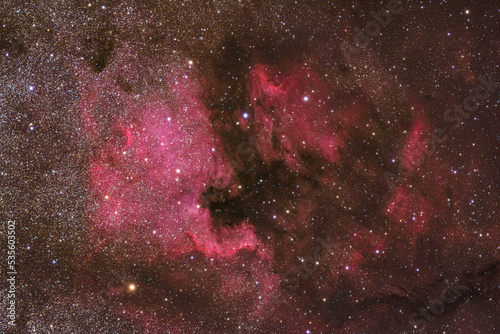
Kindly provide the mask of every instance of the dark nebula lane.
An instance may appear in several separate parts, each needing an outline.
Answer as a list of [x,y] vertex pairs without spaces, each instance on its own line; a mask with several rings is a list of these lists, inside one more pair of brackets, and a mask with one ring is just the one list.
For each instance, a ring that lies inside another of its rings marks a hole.
[[[499,141],[498,3],[487,1],[309,1],[173,1],[155,4],[142,1],[43,1],[34,4],[13,1],[0,5],[0,189],[3,227],[0,258],[2,263],[0,333],[360,333],[500,333]],[[16,221],[14,232],[8,232],[9,221]],[[14,254],[8,247],[15,234]]]

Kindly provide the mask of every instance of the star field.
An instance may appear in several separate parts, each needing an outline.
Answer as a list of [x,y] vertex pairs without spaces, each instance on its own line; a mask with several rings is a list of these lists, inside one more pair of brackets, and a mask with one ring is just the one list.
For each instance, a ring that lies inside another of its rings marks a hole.
[[[142,2],[46,0],[32,3],[14,0],[0,5],[0,194],[2,230],[0,259],[2,263],[0,331],[12,333],[498,333],[500,329],[499,133],[499,4],[493,1],[274,1],[252,0]],[[15,298],[8,280],[8,221],[15,220]],[[15,300],[15,327],[6,308]]]

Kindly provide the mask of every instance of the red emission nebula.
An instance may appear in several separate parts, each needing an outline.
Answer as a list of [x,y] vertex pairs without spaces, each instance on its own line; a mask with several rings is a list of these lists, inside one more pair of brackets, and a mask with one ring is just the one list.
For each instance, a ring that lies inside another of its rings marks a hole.
[[[441,4],[429,1],[305,1],[239,1],[174,1],[155,5],[140,1],[42,2],[30,5],[16,1],[1,7],[0,44],[0,132],[2,222],[15,221],[15,284],[3,278],[0,331],[15,333],[500,333],[500,256],[498,146],[499,83],[498,62],[498,4],[489,2]],[[2,267],[8,263],[7,233],[2,233]]]

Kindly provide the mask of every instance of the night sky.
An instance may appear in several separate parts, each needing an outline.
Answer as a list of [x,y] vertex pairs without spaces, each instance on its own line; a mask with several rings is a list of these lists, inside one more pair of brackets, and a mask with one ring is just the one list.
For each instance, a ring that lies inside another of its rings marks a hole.
[[[289,334],[350,333],[500,333],[500,131],[500,2],[492,0],[323,1],[261,0],[187,1],[141,1],[11,0],[0,4],[0,146],[1,296],[0,333],[282,333]],[[8,221],[15,221],[15,283],[8,281]],[[15,327],[6,309],[15,301]]]

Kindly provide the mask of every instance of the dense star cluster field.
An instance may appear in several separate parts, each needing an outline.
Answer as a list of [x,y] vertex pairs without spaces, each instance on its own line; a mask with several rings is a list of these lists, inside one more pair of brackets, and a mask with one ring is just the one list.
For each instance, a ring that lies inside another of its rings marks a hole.
[[1,333],[173,333],[256,334],[500,333],[500,249],[499,180],[500,3],[496,1],[408,0],[294,1],[290,0],[136,1],[11,0],[0,3],[0,220],[1,301],[0,328]]

